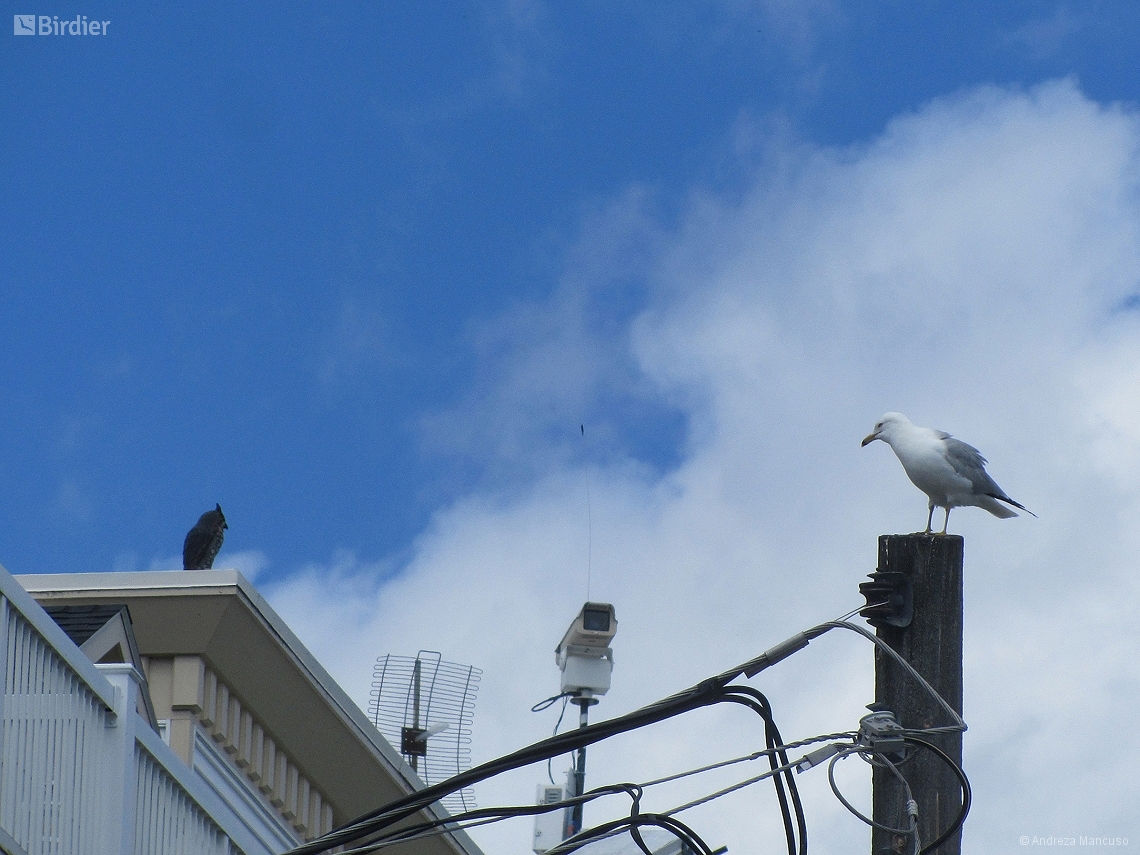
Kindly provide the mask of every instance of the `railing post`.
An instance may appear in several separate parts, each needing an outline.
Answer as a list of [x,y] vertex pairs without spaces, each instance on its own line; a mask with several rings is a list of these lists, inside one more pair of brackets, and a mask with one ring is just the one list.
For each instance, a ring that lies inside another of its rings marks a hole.
[[108,814],[115,821],[107,823],[107,832],[111,836],[106,851],[130,855],[134,852],[137,793],[136,749],[134,728],[140,719],[135,713],[139,691],[137,670],[130,664],[106,664],[96,666],[114,687],[118,705],[104,732],[105,757],[103,771],[109,801]]
[[8,627],[9,613],[12,607],[8,598],[0,594],[0,764],[2,764],[4,741],[4,728],[2,724],[4,717],[4,700],[7,689],[6,682],[7,678],[8,652]]

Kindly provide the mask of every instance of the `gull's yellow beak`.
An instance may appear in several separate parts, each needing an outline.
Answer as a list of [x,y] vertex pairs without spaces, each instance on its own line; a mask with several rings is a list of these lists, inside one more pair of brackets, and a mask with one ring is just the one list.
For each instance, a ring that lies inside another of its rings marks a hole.
[[861,443],[861,447],[864,447],[870,443],[878,439],[879,437],[877,433],[873,432],[863,439]]

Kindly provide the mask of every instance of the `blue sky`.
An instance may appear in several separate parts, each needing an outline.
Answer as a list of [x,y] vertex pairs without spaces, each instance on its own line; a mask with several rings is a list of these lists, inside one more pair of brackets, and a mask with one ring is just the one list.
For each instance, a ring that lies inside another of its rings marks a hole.
[[[544,301],[556,290],[585,221],[632,185],[643,189],[657,227],[670,229],[695,187],[730,193],[764,160],[770,136],[824,146],[860,143],[928,100],[983,82],[1020,86],[1071,74],[1091,99],[1132,101],[1138,91],[1129,49],[1140,15],[1134,4],[787,3],[756,4],[503,4],[327,5],[308,15],[266,6],[203,5],[186,12],[109,3],[97,9],[37,8],[35,12],[112,19],[106,37],[9,37],[1,55],[4,179],[2,360],[4,476],[0,512],[8,522],[3,559],[15,571],[98,569],[174,555],[199,512],[220,500],[232,523],[227,549],[266,549],[276,570],[325,557],[336,546],[375,556],[401,551],[437,507],[472,487],[512,479],[512,463],[459,435],[425,442],[422,423],[478,388],[510,353],[509,339],[489,354],[478,346],[484,328],[520,304]],[[674,465],[686,430],[684,414],[627,379],[570,402],[546,428],[555,434],[588,422],[606,454],[632,456],[658,468]],[[583,322],[605,336],[645,305],[641,270],[606,272]]]
[[[949,527],[967,538],[967,761],[977,797],[966,840],[974,852],[1010,852],[1021,833],[1140,835],[1133,766],[1105,753],[1140,702],[1137,551],[1140,547],[1140,80],[1134,58],[1140,8],[1130,3],[779,2],[686,4],[554,4],[518,1],[465,6],[327,5],[308,15],[266,6],[12,8],[14,12],[111,20],[106,37],[6,36],[0,60],[3,161],[0,342],[0,560],[13,574],[177,567],[183,535],[217,501],[231,524],[216,566],[242,568],[362,706],[375,655],[429,649],[485,669],[473,750],[477,762],[547,735],[554,724],[528,707],[558,690],[551,651],[586,594],[615,603],[620,624],[613,688],[598,713],[617,714],[659,698],[858,605],[856,586],[873,567],[877,534],[922,528],[927,507],[884,445],[858,446],[881,413],[895,409],[979,446],[1003,489],[1040,515],[1001,522],[976,509],[955,510]],[[870,699],[868,650],[829,639],[763,678],[786,738],[850,728]],[[653,776],[754,749],[735,719],[720,715],[591,753],[591,782]],[[743,853],[779,822],[750,803],[724,800],[696,818],[713,843]],[[867,836],[826,790],[806,787],[815,837],[836,852]],[[545,769],[484,785],[480,804],[529,801]],[[527,852],[529,828],[492,827],[476,838],[491,852]]]

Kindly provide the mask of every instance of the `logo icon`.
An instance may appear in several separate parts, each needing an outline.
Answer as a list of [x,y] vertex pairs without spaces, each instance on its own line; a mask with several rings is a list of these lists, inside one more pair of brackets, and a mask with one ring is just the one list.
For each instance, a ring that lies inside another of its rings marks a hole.
[[14,35],[36,35],[36,15],[22,15],[16,14],[14,17]]

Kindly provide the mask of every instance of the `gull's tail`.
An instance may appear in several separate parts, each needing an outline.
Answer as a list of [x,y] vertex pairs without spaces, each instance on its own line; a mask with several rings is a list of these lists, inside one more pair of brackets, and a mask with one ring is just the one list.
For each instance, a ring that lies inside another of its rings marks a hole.
[[998,502],[1003,502],[1019,509],[1027,513],[1036,518],[1037,515],[1018,502],[1003,494],[997,493],[991,493],[987,496],[995,501],[988,503],[983,507],[991,513],[1000,518],[1009,518],[1018,516],[1018,514]]

